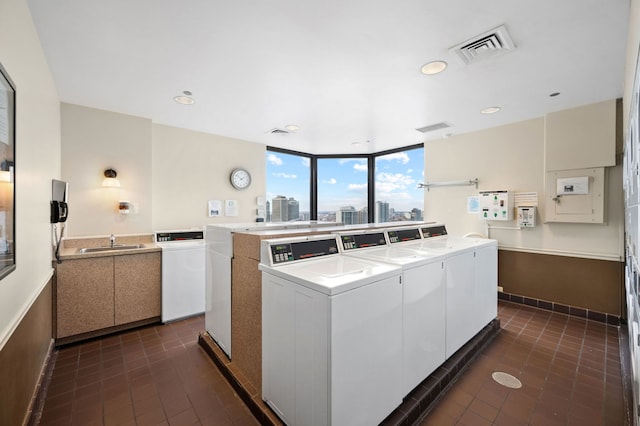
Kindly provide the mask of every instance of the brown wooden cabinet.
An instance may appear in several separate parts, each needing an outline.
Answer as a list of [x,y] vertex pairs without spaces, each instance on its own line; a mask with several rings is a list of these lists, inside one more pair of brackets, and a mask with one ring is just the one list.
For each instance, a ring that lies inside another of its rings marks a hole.
[[115,256],[92,257],[65,260],[56,266],[56,338],[60,339],[85,333],[96,332],[116,326],[125,326],[130,323],[156,318],[161,315],[161,252],[153,252]]
[[94,258],[66,260],[57,265],[57,288],[56,297],[57,319],[57,338],[65,337],[109,327],[114,325],[114,284],[113,257],[100,257]]
[[115,325],[119,325],[154,317],[160,316],[161,312],[160,302],[161,298],[161,255],[157,253],[145,253],[141,254],[114,257]]

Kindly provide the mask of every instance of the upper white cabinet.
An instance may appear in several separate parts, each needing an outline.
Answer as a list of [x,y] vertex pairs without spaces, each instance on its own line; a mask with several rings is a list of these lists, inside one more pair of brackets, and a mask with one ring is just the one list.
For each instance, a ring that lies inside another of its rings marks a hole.
[[554,171],[615,166],[616,136],[616,99],[576,108],[551,113],[545,116],[545,168],[547,172]]

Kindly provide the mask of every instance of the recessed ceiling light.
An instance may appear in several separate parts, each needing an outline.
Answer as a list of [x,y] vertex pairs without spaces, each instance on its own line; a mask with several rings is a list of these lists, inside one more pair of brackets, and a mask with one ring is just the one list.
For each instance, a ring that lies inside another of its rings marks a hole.
[[421,72],[426,75],[432,75],[437,74],[445,70],[446,69],[448,64],[444,61],[439,60],[437,61],[433,61],[426,64],[421,67]]
[[489,107],[482,109],[480,112],[483,114],[493,114],[499,112],[501,109],[501,107]]
[[286,125],[285,128],[286,129],[292,132],[296,132],[296,131],[300,130],[300,126],[292,124],[288,125]]
[[180,104],[185,105],[191,105],[195,103],[194,99],[188,96],[179,95],[174,97],[174,101]]
[[371,142],[368,140],[364,141],[358,141],[352,142],[352,145],[357,145],[355,146],[360,145],[368,144]]

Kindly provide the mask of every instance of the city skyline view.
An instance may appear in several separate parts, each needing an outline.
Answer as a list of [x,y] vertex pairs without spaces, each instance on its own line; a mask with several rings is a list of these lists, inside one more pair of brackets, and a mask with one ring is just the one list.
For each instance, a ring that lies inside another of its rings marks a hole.
[[[388,203],[391,214],[388,220],[400,220],[392,214],[405,213],[403,219],[409,220],[411,212],[422,211],[424,207],[423,190],[418,188],[418,183],[423,182],[424,170],[424,152],[422,147],[410,150],[383,155],[375,158],[375,201]],[[324,220],[320,217],[333,214],[334,218],[325,220],[335,220],[335,212],[351,207],[357,211],[366,211],[367,206],[368,176],[367,158],[317,158],[318,192],[318,220]],[[267,190],[266,199],[270,201],[279,196],[297,201],[300,216],[309,212],[310,162],[309,157],[271,151],[266,153]]]

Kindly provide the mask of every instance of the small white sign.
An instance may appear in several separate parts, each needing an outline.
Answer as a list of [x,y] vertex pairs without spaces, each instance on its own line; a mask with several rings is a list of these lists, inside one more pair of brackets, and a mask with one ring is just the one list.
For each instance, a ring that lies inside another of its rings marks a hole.
[[589,179],[588,175],[583,177],[575,177],[563,178],[557,179],[556,184],[557,189],[556,190],[557,195],[585,195],[589,193]]
[[228,216],[238,216],[238,204],[237,200],[225,200],[225,215]]
[[479,213],[480,209],[479,205],[480,203],[479,196],[471,196],[467,197],[467,213],[470,214],[475,214]]
[[219,200],[209,200],[208,203],[208,216],[210,217],[214,217],[221,216],[222,214],[222,202]]

